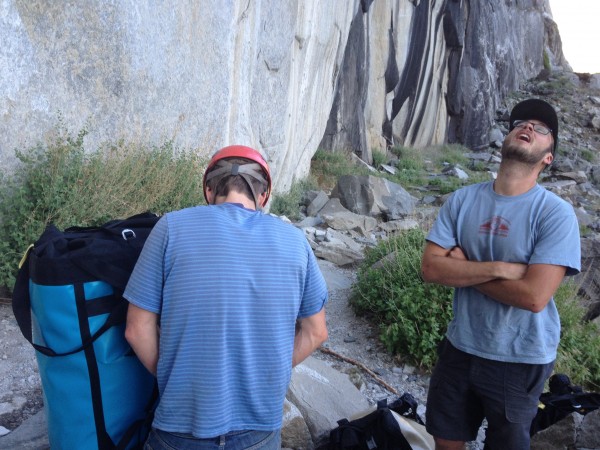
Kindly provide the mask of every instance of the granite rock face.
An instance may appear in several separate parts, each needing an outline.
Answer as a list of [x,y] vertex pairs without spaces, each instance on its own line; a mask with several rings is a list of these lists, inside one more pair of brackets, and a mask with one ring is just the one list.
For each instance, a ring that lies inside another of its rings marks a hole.
[[242,143],[260,148],[272,166],[276,190],[284,190],[308,173],[310,160],[319,147],[334,151],[349,149],[369,163],[373,150],[392,145],[420,146],[446,142],[461,142],[473,148],[486,144],[498,102],[525,80],[537,75],[544,68],[544,51],[556,67],[566,64],[546,0],[507,0],[499,3],[467,0],[220,0],[157,2],[118,1],[50,2],[39,0],[4,0],[0,6],[0,135],[0,168],[9,168],[15,159],[13,149],[37,144],[57,125],[58,115],[75,132],[90,123],[85,147],[92,150],[103,142],[121,140],[159,145],[167,140],[207,155],[226,144]]

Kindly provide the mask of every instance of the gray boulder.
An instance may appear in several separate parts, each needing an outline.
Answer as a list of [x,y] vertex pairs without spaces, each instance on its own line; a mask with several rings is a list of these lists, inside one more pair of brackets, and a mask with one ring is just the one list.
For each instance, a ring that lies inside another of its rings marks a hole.
[[537,433],[532,437],[530,450],[566,450],[574,447],[576,442],[577,430],[580,425],[582,420],[582,416],[578,414],[571,414],[548,428]]
[[581,427],[578,434],[576,444],[577,448],[584,449],[600,449],[600,409],[595,411],[591,412],[584,416]]
[[311,435],[307,425],[299,409],[292,403],[286,399],[284,403],[284,411],[281,435],[281,444],[283,448],[289,448],[297,450],[313,450],[314,448]]
[[316,195],[308,205],[306,211],[308,216],[316,216],[319,212],[327,203],[329,199],[328,195],[322,191],[318,191]]
[[339,198],[342,205],[349,210],[357,214],[381,217],[387,220],[394,220],[402,218],[413,213],[418,200],[410,194],[400,185],[385,179],[372,176],[363,176],[347,175],[339,178],[338,183],[330,195],[335,198]]
[[306,228],[304,232],[316,256],[331,262],[339,266],[346,266],[356,264],[364,259],[364,250],[363,246],[347,235],[329,228],[326,230],[322,230]]
[[287,397],[299,410],[302,414],[310,432],[314,443],[317,447],[327,442],[330,430],[337,426],[337,421],[365,410],[369,407],[368,401],[350,381],[348,376],[335,370],[322,361],[310,357],[294,369],[290,385],[288,390]]

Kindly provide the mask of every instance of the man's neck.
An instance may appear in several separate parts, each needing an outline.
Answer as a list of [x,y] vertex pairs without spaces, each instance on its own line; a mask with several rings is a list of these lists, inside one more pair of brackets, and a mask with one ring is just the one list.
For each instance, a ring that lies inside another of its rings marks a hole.
[[245,195],[234,190],[230,190],[229,194],[226,196],[220,196],[216,198],[214,204],[218,205],[224,203],[235,203],[240,204],[247,209],[256,210],[256,206],[253,200],[249,198]]
[[494,191],[498,194],[506,196],[516,196],[526,193],[536,185],[538,176],[541,169],[537,166],[531,166],[516,162],[504,160],[500,166],[497,178],[494,183]]

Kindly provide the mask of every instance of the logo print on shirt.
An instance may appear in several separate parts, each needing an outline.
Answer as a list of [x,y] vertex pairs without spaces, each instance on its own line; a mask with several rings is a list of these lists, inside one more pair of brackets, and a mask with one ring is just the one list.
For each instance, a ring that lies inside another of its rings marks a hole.
[[508,236],[510,225],[509,221],[500,216],[494,216],[489,219],[485,220],[479,227],[479,233],[481,234],[494,235],[502,237]]

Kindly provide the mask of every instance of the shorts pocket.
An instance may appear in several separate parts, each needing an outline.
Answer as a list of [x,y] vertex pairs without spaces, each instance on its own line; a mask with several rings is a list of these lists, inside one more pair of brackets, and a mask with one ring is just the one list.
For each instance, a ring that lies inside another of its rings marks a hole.
[[544,384],[552,369],[553,363],[542,365],[518,364],[510,364],[507,368],[508,372],[505,377],[504,383],[505,395],[505,410],[506,418],[509,422],[516,423],[527,423],[531,422],[536,413],[540,395],[543,390]]

